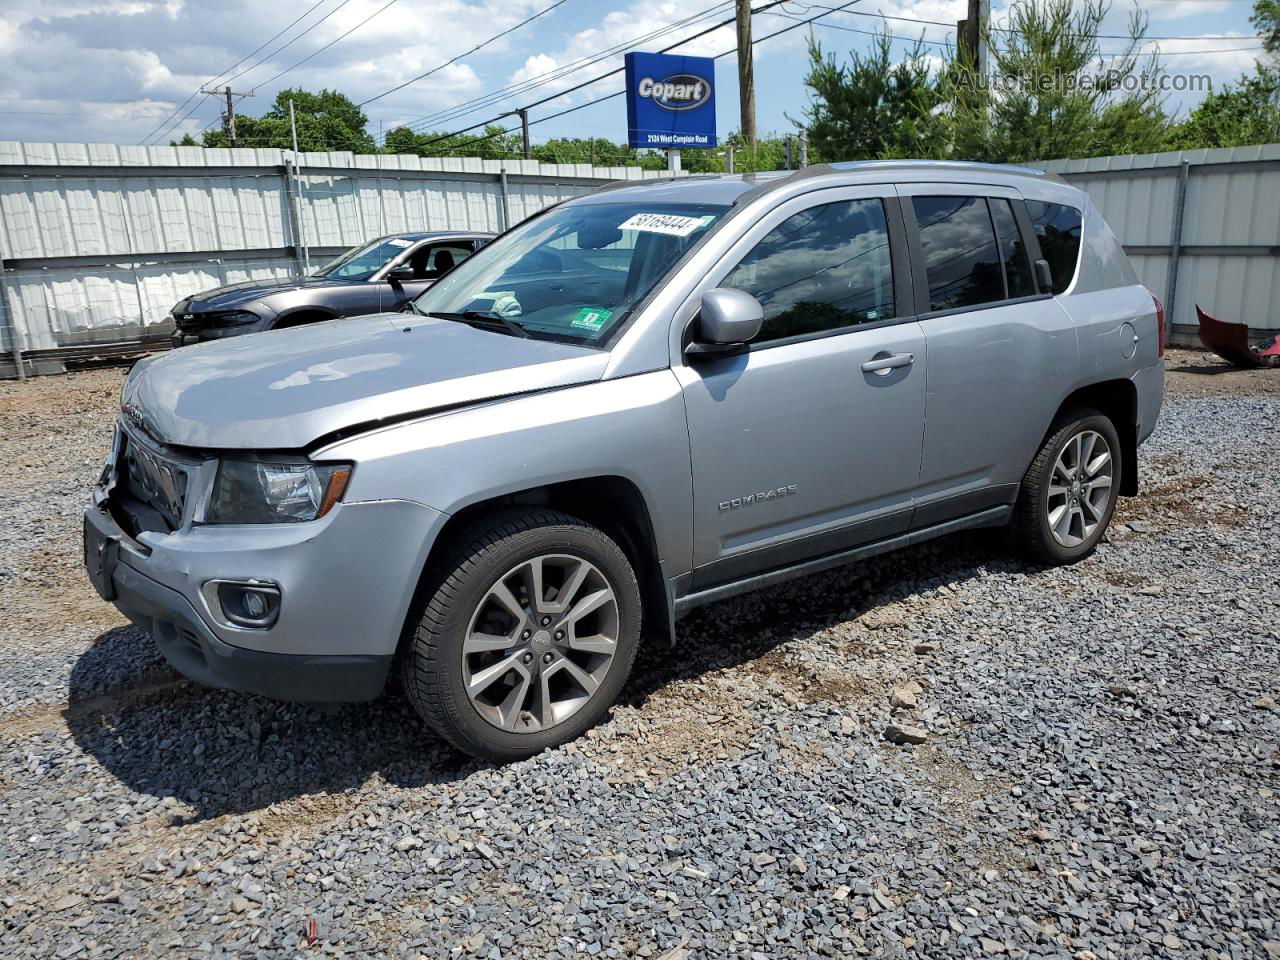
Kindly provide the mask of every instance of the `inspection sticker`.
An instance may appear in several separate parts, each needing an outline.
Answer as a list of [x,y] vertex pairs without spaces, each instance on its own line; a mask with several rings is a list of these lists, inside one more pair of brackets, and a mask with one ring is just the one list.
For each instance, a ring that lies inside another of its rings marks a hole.
[[407,248],[412,246],[412,241],[400,238],[392,238],[387,241],[387,244],[398,248]]
[[589,330],[594,332],[599,331],[612,315],[612,311],[599,308],[582,308],[570,323],[571,327]]
[[713,219],[709,216],[697,217],[652,213],[640,213],[634,215],[620,225],[618,229],[657,233],[680,237],[686,237]]

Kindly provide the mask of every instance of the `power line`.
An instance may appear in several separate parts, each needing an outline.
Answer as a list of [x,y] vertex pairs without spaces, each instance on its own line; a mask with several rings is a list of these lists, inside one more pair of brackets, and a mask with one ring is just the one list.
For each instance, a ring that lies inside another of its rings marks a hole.
[[[331,47],[375,18],[399,0],[388,0],[388,2],[351,28],[311,54],[262,83],[255,84],[255,89],[260,86],[265,86],[271,83],[300,66]],[[342,0],[344,5],[350,0]]]
[[[839,24],[825,22],[816,24],[821,27],[873,37],[885,36],[893,40],[908,43],[918,43],[940,47],[949,47],[955,45],[946,41],[906,37],[886,31],[880,32],[863,30]],[[1218,49],[1210,50],[1193,50],[1173,51],[1151,50],[1134,51],[1134,56],[1144,56],[1155,54],[1160,56],[1201,55],[1241,52],[1264,49],[1261,45],[1256,46]],[[770,15],[796,20],[800,20],[799,16],[783,12],[769,11]],[[1099,51],[1099,57],[1123,56],[1122,53]],[[1147,43],[1149,38],[1142,38],[1138,43]]]
[[649,42],[703,19],[729,4],[733,0],[722,0],[700,12],[655,30],[645,35],[631,38],[608,49],[582,58],[565,65],[454,106],[400,125],[412,130],[420,130],[429,125],[455,119],[516,94],[523,93],[547,84],[639,44]]
[[[235,64],[218,76],[207,82],[206,87],[220,81],[223,75],[233,70],[254,56],[289,30],[327,0],[317,0],[310,7],[281,30]],[[343,6],[339,6],[295,37],[274,53],[278,53],[313,29]],[[226,79],[224,83],[229,84],[253,68],[251,67]]]
[[557,0],[550,5],[511,27],[487,39],[468,50],[425,72],[409,79],[385,91],[358,104],[359,108],[383,98],[425,78],[432,75],[515,31],[550,12],[564,4],[568,0]]
[[252,71],[263,64],[272,60],[279,54],[343,9],[352,0],[343,0],[338,5],[293,38],[251,66],[226,79],[225,83],[229,84],[240,77]]
[[[805,25],[813,23],[833,12],[841,12],[862,0],[850,0],[840,7],[824,9],[824,12],[802,21],[769,34],[763,37],[753,40],[752,48],[763,42]],[[529,122],[530,126],[539,123],[546,122],[624,95],[626,91],[622,90],[587,102]],[[501,136],[512,133],[519,128],[511,128],[469,140],[456,146],[460,148],[486,141]],[[736,45],[735,47],[715,55],[711,59],[720,59],[738,52]],[[694,39],[702,34],[699,34],[666,48],[668,50]],[[758,8],[755,12],[764,12],[770,7],[778,4],[774,3],[764,7]],[[453,134],[439,139],[450,139]],[[784,0],[778,0],[779,4]],[[618,73],[615,69],[612,73]],[[556,94],[557,97],[564,94]],[[426,143],[419,146],[426,146]],[[436,141],[427,141],[431,143]],[[587,81],[590,83],[595,81]]]
[[[888,20],[945,27],[952,31],[957,25],[953,22],[897,16],[893,16],[865,11],[846,11],[851,15],[870,17]],[[1142,40],[1255,40],[1256,37],[1237,35],[1203,35],[1199,36],[1146,36]],[[806,3],[799,0],[790,0],[796,6],[803,7],[806,11],[812,9],[824,9],[830,11],[834,9],[817,3]],[[1103,34],[1092,34],[1099,39],[1114,39],[1127,40],[1132,39],[1127,35]],[[992,32],[1017,33],[1016,30],[992,26]],[[1074,37],[1084,37],[1089,35],[1077,34],[1070,34]]]
[[[150,140],[162,129],[168,124],[169,120],[180,112],[194,99],[200,95],[200,90],[205,86],[216,82],[223,76],[243,63],[290,29],[309,14],[317,7],[326,0],[318,0],[302,14],[288,25],[249,54],[242,58],[230,67],[222,71],[214,77],[207,81],[199,87],[181,104],[160,123],[154,131],[143,138],[143,142]],[[237,77],[242,74],[236,74]]]
[[[559,98],[622,72],[626,67],[618,67],[597,76],[533,102],[521,109],[528,110]],[[416,145],[421,148],[450,139],[464,133],[484,127],[501,119],[508,114],[503,114],[435,138]],[[664,53],[704,36],[735,22],[737,17],[731,17],[663,48],[657,52]],[[763,12],[781,4],[786,0],[775,0],[759,8],[754,12]],[[490,137],[483,137],[469,142],[482,142]],[[849,5],[860,0],[850,0]]]

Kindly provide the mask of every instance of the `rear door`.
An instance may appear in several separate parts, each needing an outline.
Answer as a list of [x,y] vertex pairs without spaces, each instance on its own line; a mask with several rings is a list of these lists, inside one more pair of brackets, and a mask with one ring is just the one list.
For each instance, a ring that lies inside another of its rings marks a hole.
[[926,420],[918,505],[912,526],[921,527],[1014,501],[1019,483],[1077,369],[1078,350],[1073,323],[1049,292],[1036,289],[1029,251],[1036,249],[1022,198],[1015,190],[987,185],[908,184],[899,187],[908,226],[920,322],[928,345]]
[[695,536],[693,589],[701,589],[899,533],[907,529],[918,475],[924,412],[925,341],[920,325],[902,314],[911,302],[905,272],[895,273],[895,259],[905,263],[903,225],[891,187],[820,190],[782,204],[750,229],[692,296],[721,285],[753,293],[766,309],[763,330],[744,354],[689,364],[681,358],[673,365],[685,396],[691,448]]

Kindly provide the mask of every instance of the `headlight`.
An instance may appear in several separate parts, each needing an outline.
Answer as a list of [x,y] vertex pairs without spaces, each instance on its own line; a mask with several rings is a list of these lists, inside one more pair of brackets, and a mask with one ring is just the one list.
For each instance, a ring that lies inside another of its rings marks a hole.
[[323,516],[342,498],[351,474],[351,464],[321,464],[306,462],[285,462],[234,460],[221,460],[206,516],[206,523],[243,524],[310,521]]

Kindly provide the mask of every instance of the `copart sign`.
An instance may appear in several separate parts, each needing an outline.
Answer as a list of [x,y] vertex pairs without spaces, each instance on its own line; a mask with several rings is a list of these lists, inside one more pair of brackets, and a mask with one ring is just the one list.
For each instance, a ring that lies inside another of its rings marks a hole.
[[717,146],[714,94],[714,62],[711,58],[639,53],[628,53],[625,59],[629,144],[633,148],[708,149]]

